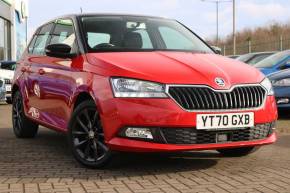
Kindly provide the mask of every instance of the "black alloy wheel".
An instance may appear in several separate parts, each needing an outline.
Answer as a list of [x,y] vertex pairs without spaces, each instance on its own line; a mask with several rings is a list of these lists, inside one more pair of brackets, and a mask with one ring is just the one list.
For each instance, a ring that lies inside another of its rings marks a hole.
[[38,132],[38,124],[37,124],[30,120],[25,116],[23,105],[23,100],[20,92],[18,91],[16,91],[15,95],[14,93],[12,108],[12,118],[13,130],[16,137],[21,138],[32,138],[36,136]]
[[78,161],[85,166],[92,168],[99,168],[103,166],[108,163],[108,162],[111,157],[111,152],[105,143],[104,134],[99,115],[94,101],[89,100],[82,103],[76,108],[72,116],[69,126],[69,141],[73,154],[77,161]]

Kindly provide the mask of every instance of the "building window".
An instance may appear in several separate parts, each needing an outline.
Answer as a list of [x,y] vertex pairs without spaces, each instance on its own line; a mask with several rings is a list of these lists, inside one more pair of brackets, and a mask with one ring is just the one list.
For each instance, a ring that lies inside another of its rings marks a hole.
[[26,29],[26,21],[21,20],[21,16],[19,12],[17,11],[15,11],[15,21],[16,39],[16,60],[19,60],[22,54],[26,48],[27,44],[26,43],[27,34]]
[[0,61],[3,60],[11,60],[11,37],[10,22],[0,17]]

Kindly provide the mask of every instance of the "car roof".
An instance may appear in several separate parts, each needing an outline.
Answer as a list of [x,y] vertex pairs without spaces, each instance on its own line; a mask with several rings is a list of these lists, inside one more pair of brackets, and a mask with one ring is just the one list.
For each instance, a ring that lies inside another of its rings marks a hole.
[[80,14],[70,14],[59,16],[51,20],[62,18],[66,18],[70,17],[72,18],[83,17],[100,16],[108,17],[112,16],[127,17],[134,17],[147,18],[164,19],[170,19],[168,18],[157,16],[146,15],[136,14],[129,14],[113,13],[82,13]]
[[269,54],[273,54],[278,52],[276,51],[266,51],[264,52],[255,52],[249,53],[247,54],[256,55]]
[[102,17],[100,16],[107,17],[111,17],[115,16],[116,17],[135,17],[156,19],[162,19],[173,20],[173,19],[157,16],[144,15],[132,14],[108,13],[82,13],[80,14],[71,14],[61,15],[51,19],[45,22],[40,25],[39,25],[37,29],[38,29],[43,26],[54,21],[58,19],[65,18],[71,18],[88,17],[97,16]]
[[126,14],[108,13],[82,13],[80,14],[71,14],[61,15],[51,19],[44,22],[40,25],[37,28],[34,33],[34,35],[37,31],[39,29],[45,25],[49,23],[51,23],[55,21],[56,20],[64,18],[71,18],[88,17],[96,16],[111,17],[115,16],[116,17],[135,17],[156,19],[161,19],[174,20],[168,18],[157,16],[144,15],[132,14]]

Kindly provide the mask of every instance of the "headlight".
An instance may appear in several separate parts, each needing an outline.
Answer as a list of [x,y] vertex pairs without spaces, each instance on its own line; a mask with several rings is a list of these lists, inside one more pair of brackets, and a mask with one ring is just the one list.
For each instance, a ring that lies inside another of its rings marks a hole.
[[265,78],[260,84],[267,90],[267,94],[270,95],[274,95],[274,93],[272,85],[269,79],[267,78]]
[[127,98],[125,97],[132,98],[167,98],[167,96],[165,92],[165,85],[151,82],[147,81],[143,81],[134,79],[120,78],[111,78],[111,82],[113,91],[115,97],[122,97]]
[[290,86],[290,78],[286,78],[286,79],[277,80],[273,80],[272,83],[273,86]]

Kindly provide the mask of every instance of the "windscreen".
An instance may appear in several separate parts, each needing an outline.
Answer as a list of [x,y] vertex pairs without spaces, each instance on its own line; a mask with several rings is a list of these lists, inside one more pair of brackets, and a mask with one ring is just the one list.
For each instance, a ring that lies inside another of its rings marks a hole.
[[246,62],[250,59],[251,59],[252,56],[253,58],[253,54],[244,54],[246,55],[242,55],[236,58],[238,60],[242,62]]
[[176,21],[165,19],[160,19],[140,17],[128,17],[106,16],[108,17],[100,16],[85,16],[81,18],[82,26],[87,48],[89,52],[116,51],[147,51],[162,50],[187,51],[213,53],[213,52],[207,45],[188,29]]

